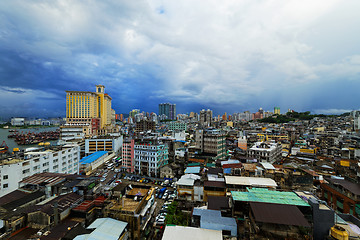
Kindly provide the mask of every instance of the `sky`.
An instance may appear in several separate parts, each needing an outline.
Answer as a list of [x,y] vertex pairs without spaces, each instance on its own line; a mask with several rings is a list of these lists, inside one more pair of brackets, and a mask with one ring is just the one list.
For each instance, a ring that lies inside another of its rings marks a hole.
[[112,98],[112,108],[118,113],[127,113],[133,109],[149,112],[158,112],[158,104],[164,102],[177,103],[177,113],[197,112],[203,109],[211,109],[217,114],[248,111],[256,112],[260,107],[271,112],[275,106],[280,107],[283,114],[289,109],[315,113],[336,114],[359,109],[360,95],[360,30],[360,0],[278,0],[196,0],[166,1],[156,0],[88,1],[60,0],[38,1],[13,0],[0,2],[0,117],[65,117],[65,90],[95,91],[95,84],[104,84],[105,90]]

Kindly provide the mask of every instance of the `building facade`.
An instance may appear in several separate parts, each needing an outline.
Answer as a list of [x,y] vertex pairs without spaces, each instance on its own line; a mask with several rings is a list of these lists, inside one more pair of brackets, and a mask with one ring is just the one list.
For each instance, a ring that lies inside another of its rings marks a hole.
[[180,122],[176,121],[178,122],[169,122],[168,127],[169,130],[175,131],[179,130],[182,131],[186,131],[187,129],[187,124],[184,122]]
[[114,112],[111,108],[111,102],[112,98],[104,91],[105,87],[102,85],[96,85],[96,92],[78,91],[66,91],[66,123],[72,125],[91,126],[92,131],[91,134],[103,134],[107,132],[107,129],[111,128],[114,116]]
[[96,152],[101,151],[105,151],[117,153],[120,153],[121,147],[123,143],[123,136],[117,136],[119,137],[105,138],[98,138],[86,139],[85,142],[85,154],[87,155]]
[[176,104],[166,103],[163,103],[159,104],[159,116],[162,117],[163,115],[167,117],[161,120],[167,119],[172,120],[176,120]]
[[152,176],[159,176],[160,172],[159,168],[167,164],[168,162],[168,148],[165,144],[158,142],[152,142],[141,142],[135,143],[134,148],[134,162],[135,172],[138,174]]
[[249,157],[253,158],[258,160],[258,162],[267,162],[272,163],[277,160],[281,159],[282,153],[282,145],[279,143],[275,143],[274,141],[270,141],[268,142],[257,142],[249,149],[248,154]]
[[211,110],[209,108],[208,110],[202,109],[200,112],[199,119],[200,125],[208,127],[209,126],[211,126],[212,120],[212,116],[213,114]]
[[218,130],[197,130],[195,139],[196,141],[196,148],[200,150],[202,154],[203,153],[213,155],[214,159],[214,160],[221,159],[225,159],[226,155],[226,149],[225,134],[221,132]]
[[143,119],[138,122],[136,122],[135,132],[139,133],[141,132],[145,132],[149,130],[154,131],[155,131],[155,122],[153,121],[151,121]]
[[10,192],[16,190],[19,186],[19,182],[24,178],[39,173],[46,172],[50,172],[72,174],[79,174],[80,147],[76,145],[66,147],[58,147],[45,150],[43,149],[35,149],[32,151],[25,152],[23,156],[19,156],[16,158],[1,160],[0,165],[0,197]]
[[280,115],[280,107],[274,107],[274,114],[276,114]]
[[134,166],[134,146],[135,142],[134,139],[125,139],[123,143],[122,152],[122,169],[127,172],[133,173],[135,171]]

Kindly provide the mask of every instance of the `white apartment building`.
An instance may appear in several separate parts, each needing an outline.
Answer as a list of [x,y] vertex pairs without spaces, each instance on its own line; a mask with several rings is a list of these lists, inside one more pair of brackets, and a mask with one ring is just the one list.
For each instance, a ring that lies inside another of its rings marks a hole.
[[267,162],[272,163],[275,161],[280,159],[282,155],[282,146],[280,143],[276,143],[273,141],[269,141],[267,142],[257,142],[249,149],[248,154],[249,157],[252,157],[258,160],[258,162]]
[[0,197],[17,189],[20,181],[24,178],[37,173],[48,172],[71,174],[79,174],[80,147],[77,145],[67,145],[69,146],[56,147],[48,149],[31,148],[22,155],[16,157],[0,160]]
[[134,148],[134,156],[135,166],[134,168],[136,173],[138,174],[150,176],[159,176],[160,172],[159,168],[167,164],[168,162],[168,148],[165,144],[150,142],[143,142],[145,143],[139,142],[141,143],[135,143]]
[[25,125],[25,118],[11,118],[11,125],[14,126],[21,126]]

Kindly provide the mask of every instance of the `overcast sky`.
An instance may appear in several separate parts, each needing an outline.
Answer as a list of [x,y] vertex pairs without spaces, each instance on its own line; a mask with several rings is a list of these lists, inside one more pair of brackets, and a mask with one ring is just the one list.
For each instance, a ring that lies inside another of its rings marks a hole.
[[89,1],[25,1],[0,1],[0,116],[65,116],[65,90],[95,91],[95,84],[103,84],[107,93],[113,98],[112,107],[118,113],[127,113],[132,109],[137,108],[143,111],[158,112],[158,104],[164,102],[177,103],[177,113],[185,113],[206,108],[213,109],[216,114],[250,111],[254,112],[261,107],[272,112],[274,106],[280,106],[283,113],[289,108],[299,111],[311,111],[315,113],[341,113],[359,108],[360,98],[360,0],[339,1],[335,0],[223,0],[143,1],[139,0]]

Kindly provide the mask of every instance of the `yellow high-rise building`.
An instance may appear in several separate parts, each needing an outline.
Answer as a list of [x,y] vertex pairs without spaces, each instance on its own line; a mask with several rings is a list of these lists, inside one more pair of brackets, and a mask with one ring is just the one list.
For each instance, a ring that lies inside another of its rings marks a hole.
[[94,130],[103,130],[106,128],[111,126],[112,115],[111,102],[112,98],[104,92],[105,87],[102,85],[96,85],[96,92],[80,91],[66,91],[66,120],[67,124],[83,125],[87,125]]

